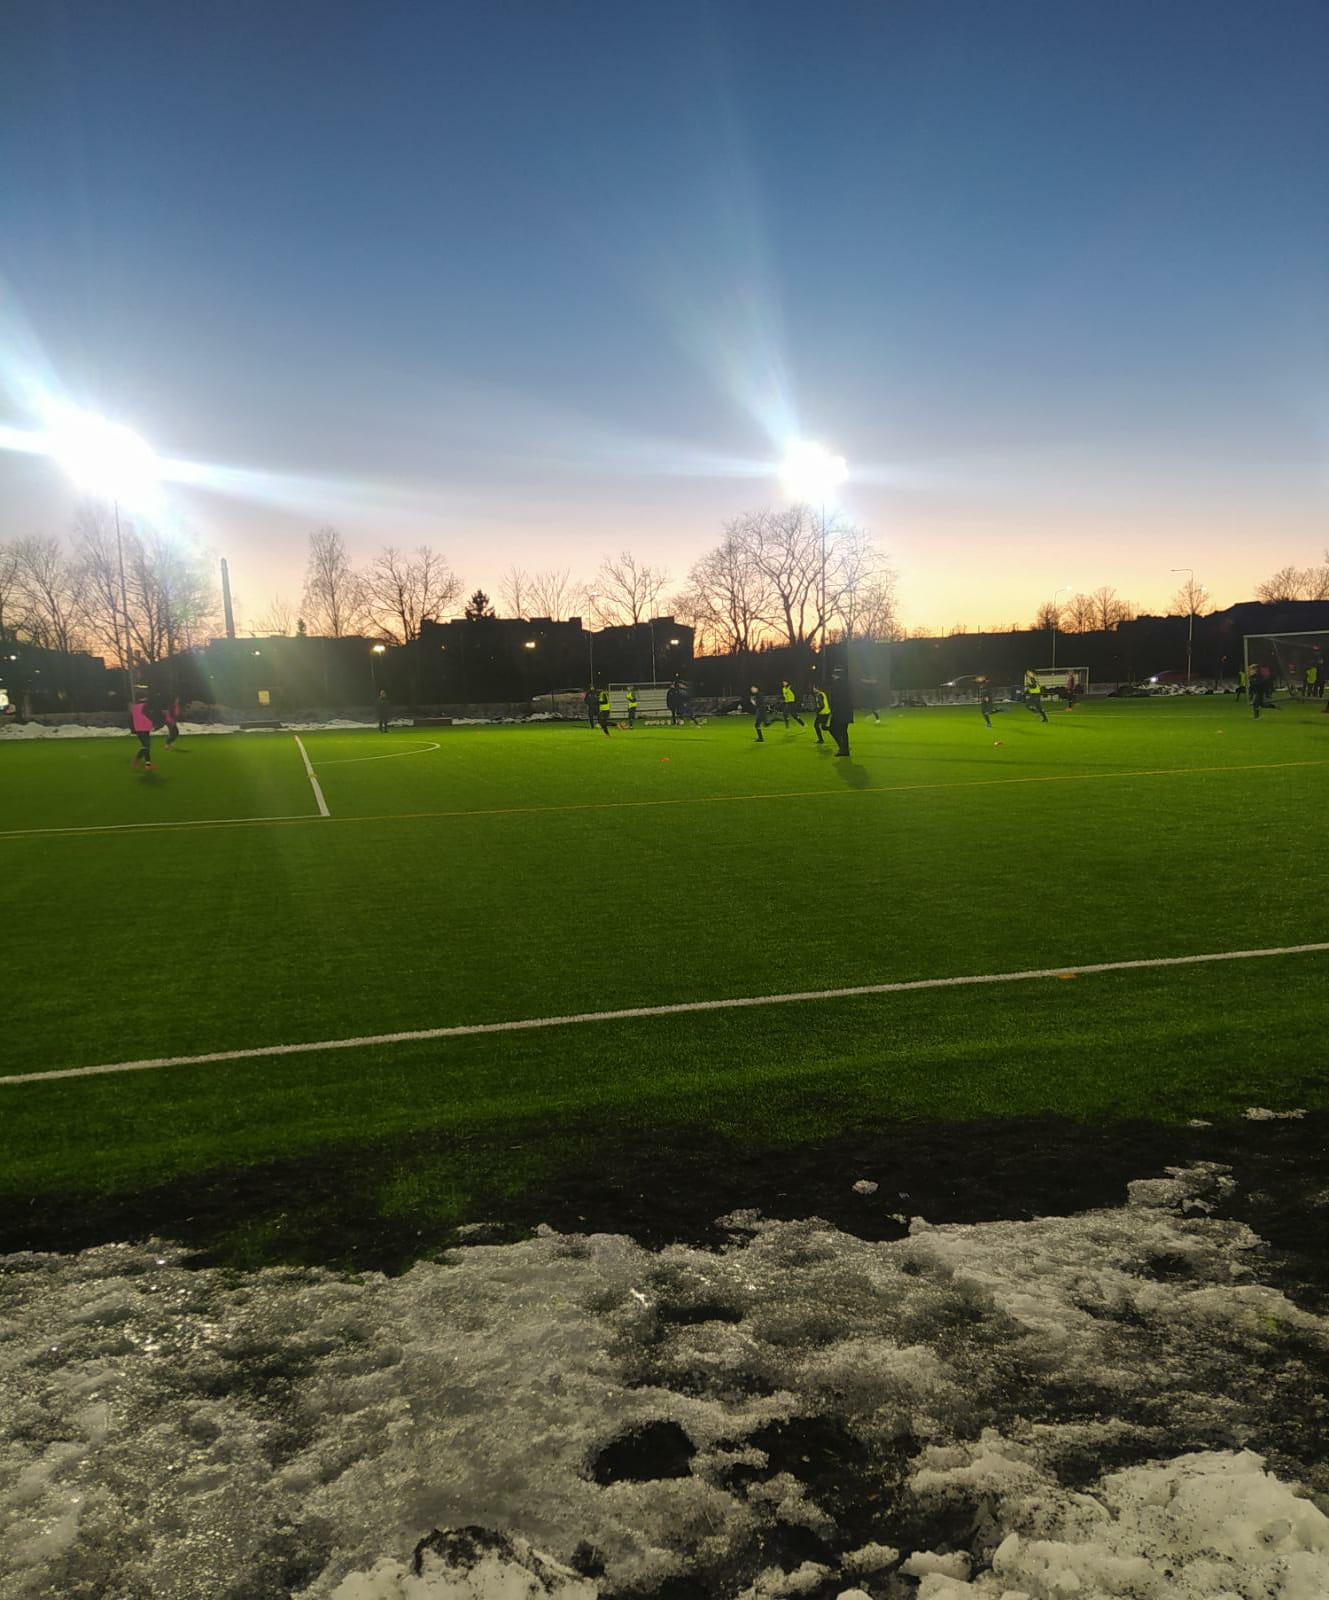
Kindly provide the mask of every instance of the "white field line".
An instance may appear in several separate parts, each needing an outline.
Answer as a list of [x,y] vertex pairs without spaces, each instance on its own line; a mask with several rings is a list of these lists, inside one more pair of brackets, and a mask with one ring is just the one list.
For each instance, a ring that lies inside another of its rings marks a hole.
[[[1329,766],[1329,757],[1285,761],[1109,771],[875,785],[852,788],[746,792],[714,795],[705,794],[638,800],[587,801],[514,806],[332,816],[325,810],[319,814],[341,825],[533,815],[566,812],[624,810],[798,799],[825,799],[1018,785],[1081,783],[1151,777],[1177,777]],[[263,817],[37,828],[0,831],[0,839],[131,831],[141,828],[189,828],[279,825],[317,821],[314,813],[287,817]]]
[[321,767],[332,764],[353,764],[370,761],[378,761],[386,759],[395,759],[424,753],[441,748],[439,742],[431,742],[413,749],[376,756],[353,758],[336,758],[332,760],[319,762]]
[[1329,952],[1329,941],[1290,946],[1160,957],[994,973],[931,978],[808,991],[727,998],[395,1032],[346,1038],[264,1046],[11,1075],[0,1079],[0,1085],[24,1083],[359,1048],[576,1025],[815,1001],[834,1000],[936,989],[991,985],[1051,978],[1064,979],[1120,971],[1166,968],[1293,955]]
[[327,818],[330,813],[320,786],[302,740],[298,735],[294,735],[295,741],[300,752],[318,807],[320,816]]

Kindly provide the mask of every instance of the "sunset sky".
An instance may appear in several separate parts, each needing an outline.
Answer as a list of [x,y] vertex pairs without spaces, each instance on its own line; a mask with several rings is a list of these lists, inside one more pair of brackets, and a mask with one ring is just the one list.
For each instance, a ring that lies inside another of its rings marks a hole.
[[[603,554],[627,547],[682,578],[733,515],[781,502],[777,466],[791,438],[819,439],[848,458],[844,506],[892,555],[908,625],[1025,622],[1058,585],[1113,586],[1144,609],[1163,609],[1187,565],[1224,606],[1277,566],[1318,562],[1329,534],[1329,7],[1320,0],[872,0],[714,0],[493,0],[486,4],[282,0],[7,0],[0,36],[0,439],[23,441],[49,397],[115,415],[215,486],[173,489],[173,522],[229,564],[251,618],[277,593],[298,602],[309,529],[333,522],[357,555],[427,540],[493,594],[510,563],[590,574]],[[0,450],[0,539],[68,528],[74,496],[51,459]]]

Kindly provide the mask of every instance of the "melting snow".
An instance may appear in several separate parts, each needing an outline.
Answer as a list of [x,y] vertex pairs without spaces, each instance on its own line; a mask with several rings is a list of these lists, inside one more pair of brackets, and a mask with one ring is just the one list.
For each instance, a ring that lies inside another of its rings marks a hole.
[[1230,1179],[1203,1166],[1132,1184],[1128,1205],[1073,1217],[934,1227],[917,1218],[905,1240],[866,1242],[821,1223],[732,1215],[726,1248],[647,1251],[621,1236],[539,1233],[521,1244],[466,1246],[395,1279],[308,1269],[190,1270],[180,1249],[158,1243],[5,1258],[0,1286],[0,1600],[302,1596],[352,1600],[590,1600],[602,1593],[649,1595],[683,1576],[715,1596],[919,1597],[923,1600],[1322,1600],[1329,1592],[1329,1522],[1319,1507],[1329,1483],[1311,1416],[1322,1399],[1329,1325],[1259,1281],[1260,1243],[1245,1226],[1207,1213]]

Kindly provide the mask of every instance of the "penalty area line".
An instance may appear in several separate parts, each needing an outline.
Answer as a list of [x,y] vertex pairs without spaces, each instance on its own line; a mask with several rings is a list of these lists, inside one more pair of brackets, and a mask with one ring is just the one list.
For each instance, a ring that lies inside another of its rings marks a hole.
[[879,983],[818,990],[671,1003],[594,1012],[459,1025],[344,1038],[244,1048],[11,1075],[0,1079],[0,1086],[184,1066],[210,1064],[578,1025],[797,1003],[865,997],[939,989],[1070,978],[1123,971],[1171,968],[1244,960],[1329,952],[1328,941],[1286,946],[1149,958]]
[[320,816],[327,818],[330,813],[320,786],[302,740],[298,735],[294,735],[295,741],[300,752],[308,778],[312,788],[318,807]]

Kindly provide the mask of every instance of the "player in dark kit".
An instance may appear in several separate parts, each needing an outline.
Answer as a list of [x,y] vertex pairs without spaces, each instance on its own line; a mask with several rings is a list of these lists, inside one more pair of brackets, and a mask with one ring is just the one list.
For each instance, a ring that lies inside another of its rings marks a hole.
[[985,726],[990,729],[992,727],[991,716],[1002,708],[995,707],[991,685],[987,679],[980,679],[978,684],[979,690],[979,708],[983,718]]
[[764,742],[763,727],[767,725],[773,720],[770,713],[769,697],[754,684],[750,688],[750,694],[754,710],[754,725],[757,742]]
[[850,684],[843,670],[837,668],[832,673],[828,696],[830,711],[828,727],[837,747],[835,756],[845,758],[850,757],[849,728],[853,721],[853,698]]
[[179,721],[181,713],[181,702],[177,695],[171,701],[163,713],[167,734],[165,747],[169,750],[174,747],[179,737]]
[[378,728],[380,732],[385,733],[389,732],[390,705],[386,689],[381,689],[378,694],[377,707]]
[[592,684],[583,697],[583,703],[586,710],[590,726],[594,729],[598,724],[599,693]]

